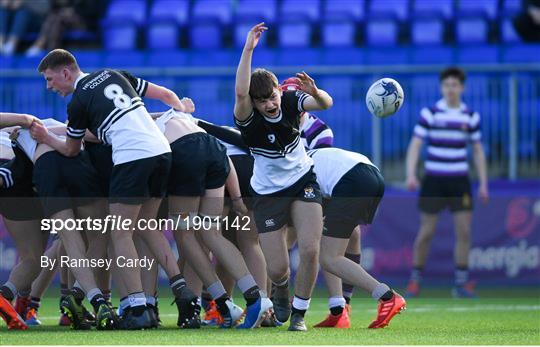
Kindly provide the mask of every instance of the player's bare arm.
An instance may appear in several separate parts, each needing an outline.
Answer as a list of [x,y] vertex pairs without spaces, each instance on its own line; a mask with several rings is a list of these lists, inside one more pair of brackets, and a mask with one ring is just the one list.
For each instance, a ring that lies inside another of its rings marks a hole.
[[30,132],[32,137],[37,141],[48,145],[63,155],[69,157],[74,157],[80,152],[82,139],[75,139],[68,137],[64,140],[58,137],[47,129],[44,125],[36,122],[34,122],[30,128]]
[[[52,133],[59,136],[66,136],[66,132],[67,126],[63,125],[65,126],[62,126],[48,127],[47,130]],[[97,143],[101,143],[101,141],[92,133],[87,129],[83,138],[84,141],[87,142]]]
[[419,158],[420,151],[423,143],[422,139],[416,136],[413,136],[410,143],[407,151],[406,160],[406,185],[408,190],[415,190],[419,187],[419,182],[416,174],[416,170]]
[[473,154],[474,162],[477,173],[479,180],[479,184],[478,193],[481,200],[485,203],[489,200],[489,195],[487,179],[487,167],[485,153],[481,142],[473,142]]
[[147,90],[144,96],[147,98],[159,100],[170,107],[174,108],[175,110],[183,112],[187,112],[183,104],[179,98],[176,93],[169,89],[149,82]]
[[13,126],[19,126],[25,128],[29,128],[34,121],[41,123],[38,118],[32,115],[27,114],[11,113],[0,113],[0,128],[12,127]]
[[236,75],[235,94],[235,101],[234,114],[235,118],[241,121],[246,120],[252,112],[253,108],[249,94],[251,73],[251,64],[253,51],[257,45],[262,34],[262,33],[268,29],[263,23],[259,23],[252,28],[249,32],[246,41],[238,67]]
[[303,106],[306,111],[321,110],[325,110],[329,108],[333,105],[333,99],[328,93],[321,89],[317,88],[314,79],[310,77],[305,71],[296,74],[296,76],[300,82],[300,90],[312,96],[305,99]]

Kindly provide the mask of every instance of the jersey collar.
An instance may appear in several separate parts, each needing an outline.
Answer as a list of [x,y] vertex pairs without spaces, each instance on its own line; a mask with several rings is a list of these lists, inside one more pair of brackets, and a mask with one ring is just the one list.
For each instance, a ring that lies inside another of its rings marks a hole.
[[281,121],[282,117],[282,112],[280,108],[279,115],[277,117],[273,118],[268,117],[263,114],[264,119],[268,121],[269,122],[273,123],[277,123]]
[[76,89],[78,82],[85,77],[89,75],[90,74],[86,73],[81,72],[81,73],[77,79],[75,80],[74,85],[74,89]]

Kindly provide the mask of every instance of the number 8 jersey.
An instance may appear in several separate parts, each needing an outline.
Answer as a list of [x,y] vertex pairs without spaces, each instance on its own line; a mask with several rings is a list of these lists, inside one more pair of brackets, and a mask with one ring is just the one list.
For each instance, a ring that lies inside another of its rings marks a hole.
[[113,161],[115,165],[140,159],[152,157],[171,151],[168,142],[149,115],[141,98],[145,95],[148,85],[147,81],[135,77],[128,72],[109,69],[104,69],[88,74],[81,74],[75,82],[75,90],[67,109],[68,115],[67,135],[72,138],[79,139],[83,138],[87,128],[105,144],[112,146],[113,154]]

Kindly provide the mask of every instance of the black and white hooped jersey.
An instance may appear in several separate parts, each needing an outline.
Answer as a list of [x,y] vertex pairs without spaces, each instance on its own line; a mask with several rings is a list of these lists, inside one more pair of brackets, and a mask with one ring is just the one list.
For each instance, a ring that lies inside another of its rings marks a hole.
[[300,114],[304,112],[303,103],[309,95],[300,91],[285,91],[282,96],[279,115],[275,118],[266,117],[255,109],[245,121],[234,120],[240,130],[244,141],[249,147],[254,159],[254,169],[251,181],[251,187],[259,194],[270,194],[288,188],[310,170],[313,162],[306,152],[300,138],[299,123]]
[[343,176],[356,165],[360,163],[367,164],[376,167],[367,157],[359,153],[349,151],[338,148],[332,148],[322,148],[308,151],[308,155],[313,159],[314,165],[314,169],[323,197],[327,198],[331,198],[333,189]]
[[147,81],[135,77],[128,72],[109,69],[95,71],[90,74],[82,74],[75,82],[75,90],[68,106],[68,121],[67,135],[78,140],[84,137],[87,128],[105,144],[113,146],[113,161],[115,165],[140,159],[156,156],[170,151],[169,144],[148,113],[141,98],[145,95],[148,85]]

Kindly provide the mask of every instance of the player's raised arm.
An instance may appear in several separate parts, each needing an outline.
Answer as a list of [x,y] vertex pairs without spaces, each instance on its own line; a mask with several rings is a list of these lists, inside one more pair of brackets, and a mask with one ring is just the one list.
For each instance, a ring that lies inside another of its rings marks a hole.
[[325,110],[329,108],[333,105],[333,99],[328,93],[321,89],[317,88],[317,87],[313,79],[306,72],[296,73],[296,77],[300,80],[300,90],[310,95],[310,97],[307,97],[303,102],[303,109],[306,111],[321,110]]
[[252,105],[249,93],[250,86],[252,54],[255,47],[256,47],[263,32],[267,30],[263,23],[259,23],[252,28],[249,32],[246,41],[238,67],[236,75],[235,94],[235,101],[234,114],[235,118],[241,121],[246,120],[252,112]]

